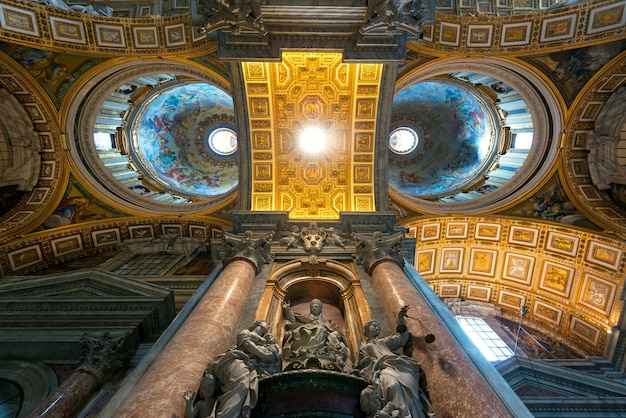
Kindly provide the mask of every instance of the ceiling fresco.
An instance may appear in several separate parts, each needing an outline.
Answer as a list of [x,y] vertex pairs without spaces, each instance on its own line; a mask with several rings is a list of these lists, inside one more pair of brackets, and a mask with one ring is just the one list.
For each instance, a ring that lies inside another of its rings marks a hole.
[[208,143],[209,135],[220,128],[228,128],[234,130],[234,114],[232,98],[222,90],[212,85],[201,83],[181,85],[159,92],[144,104],[140,112],[134,120],[131,152],[137,156],[140,163],[147,172],[141,170],[174,191],[187,196],[216,196],[226,193],[236,187],[238,183],[237,149],[228,155],[220,155]]
[[495,124],[486,104],[464,87],[456,83],[440,81],[423,81],[408,87],[399,92],[393,99],[391,129],[403,126],[411,127],[418,133],[421,139],[414,151],[404,155],[389,150],[389,183],[400,192],[421,197],[442,196],[452,193],[473,180],[489,163],[495,154]]

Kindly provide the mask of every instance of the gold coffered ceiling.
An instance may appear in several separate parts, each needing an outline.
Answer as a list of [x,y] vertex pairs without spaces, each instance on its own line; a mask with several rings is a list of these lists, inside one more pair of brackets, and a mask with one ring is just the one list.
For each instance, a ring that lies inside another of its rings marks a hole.
[[[341,211],[374,211],[374,160],[376,117],[378,105],[378,94],[382,71],[382,64],[344,64],[340,53],[284,52],[280,63],[247,62],[242,64],[250,119],[252,174],[252,210],[272,210],[287,211],[292,219],[338,219]],[[309,155],[300,149],[299,134],[310,126],[324,131],[327,139],[325,150]]]

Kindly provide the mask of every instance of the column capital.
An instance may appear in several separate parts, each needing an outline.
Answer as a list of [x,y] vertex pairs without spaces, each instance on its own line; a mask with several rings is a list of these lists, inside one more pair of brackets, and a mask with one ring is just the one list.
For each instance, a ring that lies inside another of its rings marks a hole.
[[81,354],[80,363],[75,371],[85,371],[94,375],[101,384],[112,378],[123,367],[133,354],[132,351],[124,347],[126,336],[112,336],[107,332],[99,335],[89,334],[84,334],[81,340]]
[[224,252],[224,258],[223,262],[225,265],[236,259],[245,259],[251,262],[254,266],[257,273],[260,269],[260,265],[268,263],[272,261],[273,257],[271,253],[271,242],[274,235],[273,231],[265,233],[255,234],[251,230],[247,230],[240,235],[225,232],[223,236]]
[[352,236],[356,250],[356,262],[363,265],[369,273],[371,272],[374,266],[382,261],[387,260],[397,263],[400,267],[404,267],[404,258],[401,253],[404,237],[404,232],[399,232],[392,234],[385,234],[377,231],[370,235],[359,234],[353,233]]

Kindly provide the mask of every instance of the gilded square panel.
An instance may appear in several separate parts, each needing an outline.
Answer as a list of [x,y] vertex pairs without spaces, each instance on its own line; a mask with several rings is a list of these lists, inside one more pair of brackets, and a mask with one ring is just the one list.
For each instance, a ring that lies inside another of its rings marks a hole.
[[74,252],[81,251],[83,247],[82,239],[80,234],[75,234],[75,235],[54,239],[50,241],[50,242],[54,256],[56,257]]
[[162,235],[167,237],[171,237],[175,236],[177,237],[181,237],[183,236],[182,225],[178,224],[163,224],[161,225],[162,231]]
[[109,245],[121,242],[120,237],[120,232],[118,228],[111,228],[109,229],[96,231],[92,231],[92,240],[94,247]]
[[[255,196],[254,197],[254,201],[253,210],[272,210],[272,196],[270,195],[257,195]],[[288,210],[288,208],[284,207],[280,209],[283,210]]]
[[265,98],[251,98],[250,101],[250,105],[251,117],[269,117],[269,108],[270,108],[268,100]]
[[253,135],[253,143],[255,149],[271,149],[271,133],[268,131],[255,131]]
[[189,225],[189,234],[191,238],[199,238],[205,240],[207,237],[207,230],[205,226],[201,225]]
[[622,260],[622,251],[623,250],[595,242],[589,242],[588,251],[585,258],[588,261],[616,270],[619,266],[619,264]]
[[575,131],[573,137],[572,145],[571,149],[574,150],[585,150],[588,137],[591,132],[589,131]]
[[373,139],[371,133],[362,133],[356,132],[355,137],[354,152],[371,152],[372,150]]
[[156,27],[134,27],[133,30],[135,46],[138,48],[156,48],[159,46],[158,43],[157,31]]
[[428,241],[435,240],[439,239],[440,235],[440,223],[434,224],[428,224],[422,225],[421,230],[421,241]]
[[546,19],[543,20],[542,29],[540,39],[541,42],[547,42],[572,38],[574,34],[577,15],[574,13],[569,15]]
[[615,92],[618,88],[622,86],[622,85],[626,79],[626,74],[620,73],[622,74],[613,74],[602,84],[598,90],[598,93],[611,93]]
[[23,105],[25,109],[26,109],[31,117],[33,123],[47,123],[47,121],[45,117],[38,104],[34,103],[27,103]]
[[165,32],[166,46],[170,47],[175,46],[180,46],[186,44],[185,30],[185,26],[182,24],[176,24],[178,25],[165,26],[164,28]]
[[561,320],[562,314],[562,310],[547,304],[540,301],[536,301],[534,305],[533,311],[533,315],[548,321],[555,324],[555,325],[559,325]]
[[42,150],[44,152],[54,152],[55,148],[53,138],[51,133],[49,132],[38,132]]
[[530,39],[531,28],[532,22],[528,22],[514,23],[502,25],[502,31],[501,46],[507,46],[526,45],[529,43]]
[[511,253],[506,253],[504,266],[502,276],[505,279],[510,280],[529,285],[531,281],[533,273],[535,258]]
[[441,21],[440,30],[440,39],[439,41],[441,45],[458,46],[459,45],[460,29],[460,25]]
[[550,291],[566,298],[569,298],[569,296],[573,280],[574,273],[574,269],[562,265],[547,261],[545,261],[543,267],[539,287],[544,290]]
[[446,225],[446,238],[450,239],[461,238],[467,238],[468,230],[468,222],[451,222]]
[[416,263],[417,271],[422,274],[430,274],[434,273],[434,269],[436,250],[434,249],[430,249],[426,250],[421,250],[417,251],[416,256]]
[[546,249],[555,252],[571,256],[575,256],[577,251],[579,242],[579,238],[572,236],[558,233],[553,231],[549,231],[546,242]]
[[439,296],[443,298],[456,298],[460,297],[460,289],[461,285],[459,284],[441,284],[440,287],[439,292]]
[[355,196],[354,198],[355,206],[355,210],[358,211],[367,211],[365,212],[373,211],[374,207],[372,199],[370,196]]
[[[151,8],[153,7],[150,5],[143,5],[139,7],[138,16],[139,17],[147,17],[151,15],[152,13]],[[204,36],[206,36],[206,33],[203,33]]]
[[0,4],[0,26],[4,29],[20,33],[39,37],[39,30],[36,24],[36,17],[34,12],[20,9],[5,5]]
[[478,286],[474,285],[468,285],[467,292],[467,299],[479,300],[480,301],[489,302],[491,295],[491,288]]
[[218,240],[222,238],[223,234],[223,230],[219,228],[211,227],[211,240]]
[[492,42],[493,25],[468,25],[468,32],[467,47],[490,47]]
[[605,315],[609,315],[612,308],[616,290],[616,285],[600,278],[586,273],[579,301],[582,304]]
[[589,176],[589,173],[586,160],[584,159],[572,159],[571,162],[571,169],[574,177],[584,178]]
[[10,91],[13,95],[24,94],[29,94],[29,91],[24,88],[12,75],[8,74],[0,74],[0,83],[6,90]]
[[40,180],[53,180],[54,178],[56,166],[56,161],[52,160],[44,160],[46,161],[42,161],[41,165],[40,176]]
[[513,225],[510,229],[509,238],[509,243],[523,245],[532,247],[536,247],[538,239],[539,231],[535,229],[531,228],[522,227]]
[[26,203],[28,205],[38,205],[42,203],[45,199],[49,193],[50,189],[46,187],[40,187],[33,189],[33,191],[30,197]]
[[126,41],[124,33],[124,28],[121,26],[105,25],[96,23],[94,26],[96,35],[96,42],[98,46],[113,47],[120,47],[122,48],[126,46]]
[[[272,180],[272,164],[266,163],[254,163],[254,180]],[[311,175],[315,175],[314,173]]]
[[128,227],[129,234],[131,239],[154,238],[154,230],[152,225],[134,225]]
[[76,21],[50,16],[50,22],[52,30],[52,38],[59,41],[83,44],[86,44],[84,25],[82,21]]
[[500,237],[501,225],[499,224],[477,223],[475,231],[475,238],[478,239],[495,241],[499,241]]
[[497,252],[494,250],[474,249],[474,247],[471,251],[469,271],[470,273],[489,276],[493,277],[495,270],[496,261],[497,257]]
[[41,248],[39,244],[29,246],[8,253],[9,262],[13,271],[14,271],[36,264],[43,261],[42,253]]
[[619,3],[591,9],[590,13],[588,29],[587,33],[590,34],[613,29],[618,28],[623,28],[626,23],[626,2]]
[[585,106],[581,115],[579,121],[584,122],[591,122],[595,120],[599,112],[604,104],[603,102],[588,102]]
[[526,298],[525,296],[505,291],[500,291],[498,299],[498,304],[507,307],[515,309],[520,309],[524,306]]
[[579,189],[587,201],[601,201],[603,200],[601,196],[599,194],[596,188],[592,185],[578,185]]
[[4,222],[8,224],[18,224],[22,222],[26,218],[34,213],[34,211],[18,211],[12,215],[7,219]]
[[461,273],[463,266],[463,260],[464,248],[443,248],[442,251],[440,268],[440,272]]
[[600,329],[573,315],[570,327],[570,332],[578,336],[592,344],[595,345],[598,343],[600,333]]
[[361,119],[366,118],[371,118],[374,116],[376,108],[374,99],[357,99],[356,108],[356,117]]
[[354,165],[354,183],[368,183],[372,181],[371,174],[371,165]]

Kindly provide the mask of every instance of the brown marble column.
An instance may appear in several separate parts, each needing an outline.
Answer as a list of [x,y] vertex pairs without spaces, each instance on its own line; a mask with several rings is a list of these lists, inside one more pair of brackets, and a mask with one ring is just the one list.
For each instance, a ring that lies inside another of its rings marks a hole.
[[[358,256],[356,260],[362,262],[372,278],[374,289],[380,298],[389,322],[395,324],[398,311],[404,306],[410,305],[409,316],[420,320],[426,328],[425,330],[416,319],[407,318],[411,338],[404,350],[406,354],[419,361],[425,373],[431,404],[439,417],[448,417],[499,418],[532,416],[513,392],[490,364],[484,364],[491,379],[500,381],[506,395],[497,395],[492,384],[485,379],[485,370],[481,373],[455,337],[413,284],[403,270],[404,260],[400,254],[401,245],[403,234],[385,236],[376,232],[372,237],[356,237]],[[423,339],[428,332],[435,335],[435,341],[429,344]],[[511,408],[502,399],[507,399],[520,406]],[[519,413],[511,410],[518,407]]]
[[267,246],[267,240],[259,241],[249,234],[244,234],[243,240],[228,233],[225,240],[226,253],[230,260],[222,272],[145,374],[141,378],[115,413],[115,418],[174,417],[184,417],[185,404],[182,394],[187,390],[197,390],[201,378],[210,360],[216,355],[226,351],[245,305],[253,281],[258,271],[258,264],[264,262],[269,253]]
[[125,336],[117,337],[112,337],[107,333],[100,335],[92,335],[86,334],[81,341],[81,363],[63,383],[35,410],[29,414],[28,418],[69,418],[75,416],[89,400],[101,385],[117,374],[131,357],[132,352],[123,347]]

